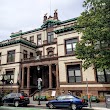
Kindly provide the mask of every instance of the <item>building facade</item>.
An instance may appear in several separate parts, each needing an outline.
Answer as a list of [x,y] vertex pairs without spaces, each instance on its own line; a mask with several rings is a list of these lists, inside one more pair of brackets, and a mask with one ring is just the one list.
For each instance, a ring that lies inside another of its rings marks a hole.
[[[30,95],[31,94],[35,93],[38,89],[37,84],[38,86],[38,78],[42,78],[42,91],[47,92],[45,91],[49,91],[50,93],[54,90],[57,94],[68,93],[69,90],[72,94],[80,95],[81,94],[87,94],[87,82],[88,84],[88,89],[90,94],[99,95],[104,95],[110,92],[110,80],[109,76],[110,72],[109,71],[99,72],[95,72],[93,67],[91,67],[84,71],[82,67],[82,65],[83,61],[76,58],[75,52],[76,43],[80,41],[81,39],[82,34],[77,32],[74,28],[74,26],[77,22],[77,18],[70,19],[65,21],[60,21],[58,18],[58,14],[56,10],[53,17],[45,15],[44,14],[44,19],[43,24],[40,28],[32,30],[25,32],[20,31],[15,33],[10,34],[11,39],[0,42],[0,88],[1,92],[11,90],[16,92],[21,91],[23,91]],[[4,81],[3,80],[3,76],[5,76]]]

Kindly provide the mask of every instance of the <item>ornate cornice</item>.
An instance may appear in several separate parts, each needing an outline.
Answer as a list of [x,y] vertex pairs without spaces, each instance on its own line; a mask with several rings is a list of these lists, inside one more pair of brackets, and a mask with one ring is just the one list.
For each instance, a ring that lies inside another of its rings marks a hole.
[[14,34],[10,36],[12,38],[23,35],[27,34],[41,30],[44,28],[48,28],[50,26],[59,25],[63,24],[77,20],[77,18],[72,18],[74,19],[71,19],[63,21],[59,21],[51,20],[47,20],[41,27],[41,28],[36,29],[25,32],[21,33],[23,32],[16,34]]
[[75,30],[75,27],[73,26],[69,27],[65,27],[65,28],[54,31],[56,35],[57,34],[58,34],[66,32]]
[[31,30],[26,32],[15,34],[14,34],[9,37],[13,38],[21,35],[27,34],[41,30],[42,30],[42,28],[38,28],[38,29]]
[[15,40],[11,41],[1,44],[0,43],[0,47],[8,46],[11,45],[21,43],[25,45],[29,46],[33,48],[36,48],[37,46],[27,41],[21,39],[19,40]]

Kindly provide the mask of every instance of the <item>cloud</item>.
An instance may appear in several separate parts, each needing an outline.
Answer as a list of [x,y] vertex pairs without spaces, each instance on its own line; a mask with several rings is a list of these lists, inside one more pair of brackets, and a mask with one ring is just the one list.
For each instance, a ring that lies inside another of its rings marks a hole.
[[[50,4],[50,0],[0,0],[0,34],[0,40],[8,39],[12,32],[16,32],[20,30],[27,31],[29,30],[27,29],[33,29],[38,28],[42,25],[43,21],[43,17],[45,13],[48,13],[48,16],[51,14],[52,16],[55,9],[58,9],[59,18],[62,22],[64,20],[73,18],[79,16],[80,14],[83,10],[82,6],[83,0],[51,0],[51,2]],[[51,8],[51,12],[50,11],[50,6]]]

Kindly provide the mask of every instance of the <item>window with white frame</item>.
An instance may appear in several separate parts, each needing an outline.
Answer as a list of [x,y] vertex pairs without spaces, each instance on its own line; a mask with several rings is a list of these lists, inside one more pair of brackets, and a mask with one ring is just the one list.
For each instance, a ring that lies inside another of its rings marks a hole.
[[81,82],[81,75],[80,64],[76,64],[78,65],[67,65],[67,71],[68,83],[70,83]]
[[78,39],[76,38],[71,39],[65,40],[66,50],[66,54],[74,54],[75,48],[76,50],[76,45],[78,41]]
[[110,82],[110,70],[105,70],[105,69],[102,71],[97,70],[97,82]]

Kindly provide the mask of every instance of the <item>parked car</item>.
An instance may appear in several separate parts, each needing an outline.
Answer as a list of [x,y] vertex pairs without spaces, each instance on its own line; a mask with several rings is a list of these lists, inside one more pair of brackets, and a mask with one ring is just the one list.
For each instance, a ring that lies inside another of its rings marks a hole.
[[88,105],[88,103],[84,101],[84,100],[77,97],[78,96],[68,95],[60,95],[62,96],[58,96],[55,100],[48,101],[48,103],[46,103],[46,106],[50,108],[50,109],[55,108],[69,108],[73,110],[80,109],[83,107],[87,107]]
[[26,105],[30,103],[30,102],[29,98],[26,93],[11,93],[7,95],[2,98],[3,104],[11,105],[15,105],[13,106],[18,107],[19,105],[28,106]]
[[[91,102],[94,102],[99,103],[100,101],[97,96],[91,96],[90,98]],[[88,96],[83,96],[83,99],[87,101],[88,101]]]
[[3,104],[2,99],[2,95],[0,93],[0,106],[4,105]]

